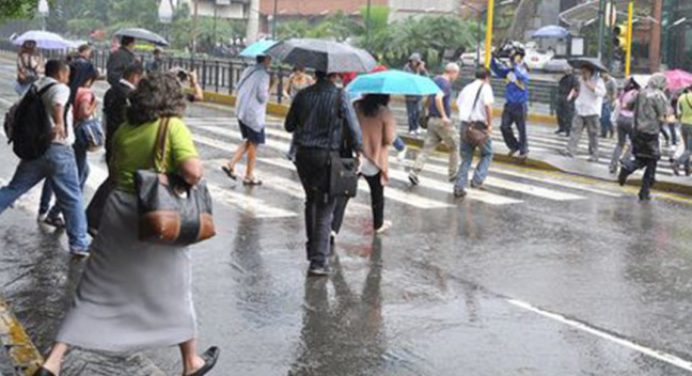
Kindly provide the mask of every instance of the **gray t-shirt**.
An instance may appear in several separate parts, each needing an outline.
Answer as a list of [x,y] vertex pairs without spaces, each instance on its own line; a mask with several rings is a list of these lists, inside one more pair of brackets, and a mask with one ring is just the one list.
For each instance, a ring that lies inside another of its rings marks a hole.
[[[56,127],[52,116],[53,108],[57,105],[62,105],[64,109],[68,102],[70,95],[70,88],[66,85],[58,82],[54,79],[50,77],[44,77],[36,82],[37,88],[39,90],[52,83],[55,83],[42,97],[47,114],[52,127]],[[65,125],[67,133],[67,137],[64,139],[54,139],[53,143],[71,146],[75,140],[73,125],[73,116],[72,111],[67,111],[65,121]]]

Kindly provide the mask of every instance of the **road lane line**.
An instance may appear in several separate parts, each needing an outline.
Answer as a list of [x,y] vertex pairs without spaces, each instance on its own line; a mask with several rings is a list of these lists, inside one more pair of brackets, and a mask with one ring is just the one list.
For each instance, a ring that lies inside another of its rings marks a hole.
[[43,357],[36,347],[20,322],[12,312],[9,305],[4,299],[0,298],[0,342],[6,349],[14,370],[17,375],[33,375],[43,363]]
[[529,303],[515,299],[504,299],[510,304],[525,310],[530,311],[547,318],[564,324],[581,331],[591,334],[629,349],[664,362],[687,371],[692,371],[692,362],[668,353],[650,348],[591,326],[585,323],[570,319],[562,315],[544,310],[534,306]]
[[[478,190],[470,190],[466,199],[480,201],[492,205],[497,205],[518,204],[524,202],[520,200]],[[419,176],[419,185],[422,187],[450,194],[452,190],[452,184],[445,184],[439,181]],[[392,169],[390,169],[389,174],[391,178],[408,183],[409,182],[407,173],[403,171]]]

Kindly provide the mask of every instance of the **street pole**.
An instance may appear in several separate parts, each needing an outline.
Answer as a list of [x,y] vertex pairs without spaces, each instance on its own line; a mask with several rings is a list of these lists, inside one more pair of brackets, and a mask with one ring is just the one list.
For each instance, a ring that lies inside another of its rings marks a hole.
[[485,62],[484,64],[486,68],[490,67],[491,50],[492,46],[493,30],[494,5],[494,0],[488,0],[487,14],[486,27],[485,54]]
[[631,0],[628,5],[628,11],[627,34],[626,48],[625,67],[625,77],[630,77],[631,61],[633,30],[633,18],[634,4]]
[[198,0],[193,0],[193,21],[192,42],[192,46],[191,57],[194,62],[197,48],[197,43],[198,21]]
[[277,17],[278,13],[278,0],[274,0],[274,6],[272,20],[272,40],[276,40]]
[[598,51],[597,56],[599,60],[602,60],[605,34],[605,20],[606,0],[599,0],[599,7],[598,20],[599,24],[598,43]]
[[370,48],[371,32],[370,20],[371,12],[371,0],[367,0],[366,17],[365,23],[366,27],[366,48]]

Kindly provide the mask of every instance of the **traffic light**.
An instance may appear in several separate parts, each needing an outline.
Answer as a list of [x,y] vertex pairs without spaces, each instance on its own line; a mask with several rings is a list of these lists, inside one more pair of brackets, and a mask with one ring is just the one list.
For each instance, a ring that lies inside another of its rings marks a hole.
[[625,49],[627,42],[627,23],[621,23],[613,26],[613,44],[616,48],[620,48]]

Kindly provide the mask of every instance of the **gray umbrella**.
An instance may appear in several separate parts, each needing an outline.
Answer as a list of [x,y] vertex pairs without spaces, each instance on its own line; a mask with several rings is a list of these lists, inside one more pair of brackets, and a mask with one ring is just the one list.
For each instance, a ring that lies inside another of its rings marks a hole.
[[599,59],[595,58],[584,57],[580,58],[571,59],[567,62],[573,67],[579,69],[585,66],[590,66],[595,71],[608,72],[608,70],[602,63]]
[[294,65],[298,65],[329,73],[354,72],[362,73],[369,72],[376,67],[377,64],[375,60],[367,51],[350,46],[346,44],[324,40],[314,39],[291,39],[280,43],[267,50],[266,54],[286,64]]
[[155,33],[145,29],[139,28],[125,28],[127,29],[122,29],[115,33],[116,36],[121,37],[125,36],[134,38],[138,40],[142,40],[156,45],[165,47],[169,45],[168,41],[159,35]]

